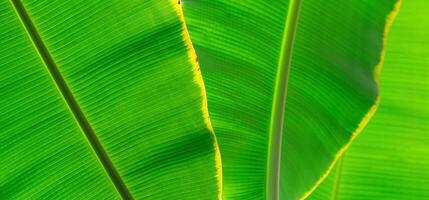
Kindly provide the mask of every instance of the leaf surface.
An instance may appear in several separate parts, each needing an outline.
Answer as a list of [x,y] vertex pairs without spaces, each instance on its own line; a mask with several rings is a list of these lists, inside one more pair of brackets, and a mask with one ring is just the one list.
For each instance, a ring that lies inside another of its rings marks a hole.
[[[351,141],[360,131],[375,110],[378,93],[376,66],[381,66],[381,52],[383,45],[383,35],[387,17],[394,8],[395,0],[374,1],[370,0],[336,1],[303,0],[300,7],[300,1],[289,1],[283,0],[265,1],[243,0],[239,1],[221,0],[183,0],[184,11],[191,38],[199,56],[208,96],[209,111],[222,153],[224,185],[223,192],[225,199],[276,199],[280,193],[280,199],[297,199],[305,197],[324,176]],[[294,40],[292,32],[296,32]]]
[[337,166],[338,170],[334,170],[312,195],[310,199],[345,199],[349,200],[366,199],[378,199],[382,200],[401,199],[429,199],[429,81],[429,19],[427,13],[429,2],[421,0],[403,1],[401,8],[388,36],[385,63],[381,77],[381,102],[378,110],[361,135],[351,146],[342,158],[341,167]]
[[2,48],[0,52],[0,106],[0,199],[116,199],[121,197],[127,199],[218,199],[221,181],[219,153],[207,113],[204,89],[196,57],[186,33],[180,7],[176,1],[82,1],[63,1],[14,0],[0,2],[0,27]]

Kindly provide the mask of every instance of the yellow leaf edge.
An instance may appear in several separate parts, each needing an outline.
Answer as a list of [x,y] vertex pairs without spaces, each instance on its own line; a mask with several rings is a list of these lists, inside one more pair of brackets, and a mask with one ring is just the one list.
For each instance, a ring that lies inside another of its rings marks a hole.
[[218,185],[219,191],[217,196],[219,200],[222,199],[223,185],[222,164],[221,160],[221,156],[218,143],[210,119],[208,111],[207,98],[206,92],[204,84],[202,75],[200,71],[200,67],[197,55],[192,43],[190,37],[184,16],[183,11],[182,4],[181,0],[170,0],[170,1],[175,9],[176,13],[179,17],[182,24],[182,36],[186,46],[188,50],[188,55],[189,61],[192,65],[194,74],[194,82],[199,86],[201,94],[202,100],[202,111],[204,122],[206,126],[210,132],[214,142],[215,156],[216,168],[217,174],[216,174]]

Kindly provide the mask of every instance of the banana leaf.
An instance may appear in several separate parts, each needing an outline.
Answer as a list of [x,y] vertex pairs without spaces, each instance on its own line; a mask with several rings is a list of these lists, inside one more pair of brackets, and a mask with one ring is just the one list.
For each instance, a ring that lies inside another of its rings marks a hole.
[[388,36],[385,63],[381,77],[381,101],[379,109],[367,126],[345,154],[326,180],[318,188],[308,199],[345,199],[350,200],[363,199],[375,199],[382,200],[403,199],[412,200],[429,199],[429,55],[429,19],[427,13],[429,9],[429,2],[425,0],[414,0],[412,1],[403,1],[401,8]]
[[80,0],[66,1],[13,0],[0,2],[0,143],[0,199],[193,199],[219,199],[221,180],[219,153],[207,113],[205,95],[198,64],[184,25],[181,9],[176,0],[122,1],[86,1]]
[[357,136],[376,109],[378,100],[377,74],[382,63],[381,56],[384,34],[389,15],[395,8],[396,0],[351,0],[347,1],[327,0],[274,0],[270,1],[240,0],[183,0],[184,13],[190,35],[201,64],[201,69],[207,90],[208,108],[221,151],[223,171],[223,199],[294,199],[305,198],[325,176],[353,139]]

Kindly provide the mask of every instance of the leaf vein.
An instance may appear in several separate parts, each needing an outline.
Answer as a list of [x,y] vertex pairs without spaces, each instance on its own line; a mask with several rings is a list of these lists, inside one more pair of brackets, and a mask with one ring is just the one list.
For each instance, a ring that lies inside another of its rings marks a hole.
[[25,8],[24,4],[19,0],[10,0],[13,7],[26,31],[36,50],[46,67],[58,90],[73,115],[79,126],[96,155],[98,159],[113,183],[119,193],[123,199],[133,199],[133,198],[127,187],[116,169],[107,153],[99,140],[85,115],[81,109],[78,103],[59,70],[59,69],[43,41]]

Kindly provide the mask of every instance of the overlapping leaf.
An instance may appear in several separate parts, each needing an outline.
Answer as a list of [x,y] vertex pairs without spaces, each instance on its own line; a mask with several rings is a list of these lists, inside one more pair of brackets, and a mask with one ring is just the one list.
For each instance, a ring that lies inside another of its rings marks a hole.
[[[381,51],[383,47],[383,35],[388,15],[394,8],[395,0],[372,1],[368,0],[336,1],[303,0],[299,10],[299,1],[286,1],[282,0],[266,1],[242,0],[238,1],[222,0],[183,0],[184,11],[191,38],[196,48],[201,64],[203,76],[207,87],[209,112],[219,141],[223,161],[224,199],[264,199],[271,196],[276,187],[266,187],[267,183],[276,178],[270,175],[277,173],[274,165],[267,164],[281,156],[280,185],[281,199],[297,199],[307,195],[345,148],[358,133],[375,110],[378,93],[375,70],[377,66],[381,66]],[[295,31],[293,26],[295,13],[299,13],[296,30],[296,35],[292,58],[284,56],[293,40],[290,34]],[[273,103],[284,97],[287,89],[287,94],[285,110]],[[285,78],[290,70],[287,87],[275,85],[286,85],[280,80]],[[284,117],[284,128],[279,132],[272,130],[282,124]],[[282,147],[281,152],[275,150],[280,143]],[[283,133],[282,142],[277,139]],[[274,113],[285,113],[280,115]]]
[[429,81],[429,20],[427,13],[429,6],[428,2],[424,0],[415,0],[413,1],[403,1],[399,14],[392,26],[388,39],[385,63],[381,77],[381,102],[378,110],[361,135],[352,145],[336,168],[309,199],[345,199],[349,200],[364,199],[429,199]]

